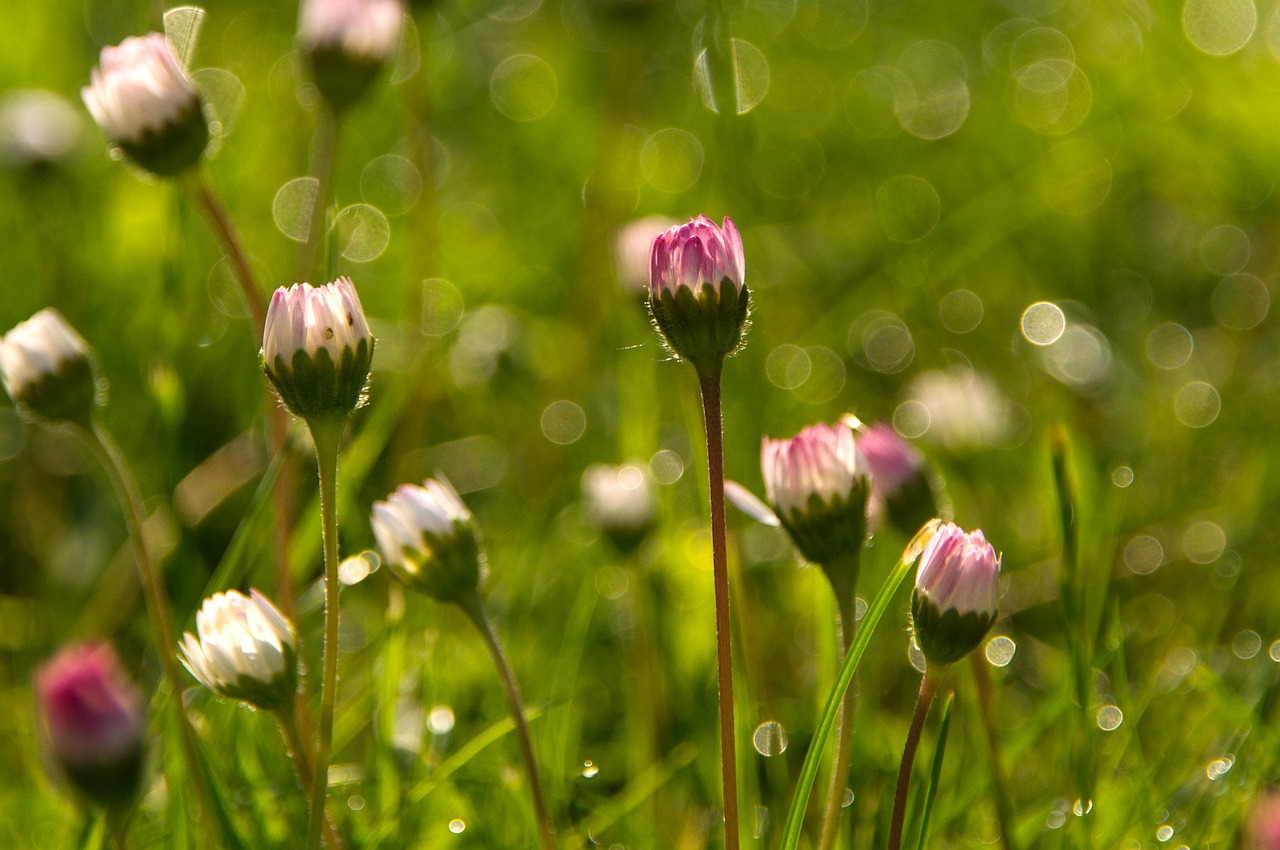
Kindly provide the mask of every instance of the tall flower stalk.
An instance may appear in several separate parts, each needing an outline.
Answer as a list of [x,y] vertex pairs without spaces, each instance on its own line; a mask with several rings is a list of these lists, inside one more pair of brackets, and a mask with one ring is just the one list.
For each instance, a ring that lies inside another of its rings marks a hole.
[[338,549],[336,495],[339,446],[347,419],[364,401],[374,342],[353,284],[345,277],[317,288],[304,283],[276,290],[267,314],[261,356],[264,372],[285,406],[309,425],[318,464],[325,574],[324,581],[325,615],[321,692],[321,711],[313,769],[312,795],[306,846],[310,850],[319,848],[324,820],[337,685],[339,605]]
[[746,323],[750,295],[745,285],[745,263],[741,237],[731,218],[726,217],[720,227],[702,215],[685,224],[670,228],[655,238],[650,251],[649,306],[653,321],[671,353],[693,365],[699,381],[707,449],[713,559],[720,741],[726,849],[735,850],[740,846],[732,669],[730,602],[726,543],[721,380],[724,359],[741,345]]
[[900,850],[911,772],[924,722],[937,691],[940,677],[950,665],[963,658],[979,645],[996,619],[998,590],[1001,560],[979,529],[967,534],[952,523],[946,523],[937,530],[921,554],[911,608],[913,635],[925,658],[926,666],[905,745],[896,787],[888,843],[889,850]]
[[530,781],[540,846],[545,850],[555,850],[554,832],[529,731],[519,685],[482,601],[480,590],[486,571],[483,549],[472,513],[447,481],[428,480],[422,486],[403,484],[385,500],[373,503],[371,522],[380,550],[391,572],[407,586],[442,602],[457,604],[477,628],[490,653],[502,683]]

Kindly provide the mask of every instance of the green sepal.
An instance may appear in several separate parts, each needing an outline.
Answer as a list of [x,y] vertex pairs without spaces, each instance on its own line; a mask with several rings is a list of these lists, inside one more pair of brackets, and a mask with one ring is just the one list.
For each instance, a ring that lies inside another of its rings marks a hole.
[[733,353],[741,344],[748,315],[749,293],[745,285],[739,290],[730,278],[724,277],[718,289],[713,284],[703,284],[696,293],[691,287],[679,286],[672,290],[664,289],[658,299],[650,296],[649,303],[651,315],[655,326],[674,355],[693,364],[700,371],[718,366],[723,358]]
[[135,801],[141,788],[146,749],[140,741],[137,747],[118,758],[105,763],[79,764],[59,763],[59,769],[70,785],[84,798],[109,810],[116,811],[126,808]]
[[778,511],[777,515],[796,547],[807,561],[821,565],[836,562],[848,557],[859,555],[865,544],[867,532],[867,507],[870,491],[867,478],[863,477],[858,479],[847,498],[837,497],[826,503],[816,493],[811,495],[807,506],[804,510]]
[[201,100],[196,97],[192,107],[158,130],[146,130],[137,142],[118,142],[119,147],[132,160],[142,168],[160,176],[170,177],[183,173],[198,164],[208,144],[210,136],[209,128]]
[[942,612],[933,601],[916,589],[912,596],[912,625],[915,639],[928,662],[945,665],[960,660],[979,645],[995,621],[995,615],[973,611],[962,614],[953,607]]
[[273,364],[260,357],[264,371],[281,400],[292,413],[305,420],[337,413],[343,414],[352,412],[363,404],[367,386],[372,355],[373,341],[362,339],[354,350],[345,347],[339,363],[335,365],[327,349],[321,347],[312,358],[302,348],[295,351],[291,364],[286,364],[283,357],[278,356]]
[[485,575],[480,543],[472,524],[454,520],[452,533],[442,537],[424,531],[422,548],[405,547],[402,553],[404,562],[388,561],[387,565],[395,576],[407,586],[443,602],[459,603],[477,593]]
[[322,96],[335,113],[343,112],[360,100],[373,84],[384,63],[380,60],[354,55],[337,46],[315,48],[307,51],[315,84]]
[[92,413],[98,403],[99,390],[97,377],[92,363],[86,357],[75,357],[61,362],[56,372],[47,373],[32,381],[22,388],[20,396],[13,399],[19,410],[51,422],[69,421],[88,427]]
[[295,651],[287,645],[283,647],[285,667],[271,682],[263,682],[247,675],[240,676],[235,684],[225,684],[221,690],[223,696],[245,702],[260,709],[269,711],[286,710],[292,705],[297,689],[297,664]]

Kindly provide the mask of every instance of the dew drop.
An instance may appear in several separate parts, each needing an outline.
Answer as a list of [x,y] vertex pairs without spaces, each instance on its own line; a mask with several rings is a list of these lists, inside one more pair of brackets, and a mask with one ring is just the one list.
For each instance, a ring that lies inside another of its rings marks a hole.
[[1096,720],[1099,728],[1108,732],[1113,731],[1119,727],[1123,721],[1123,714],[1120,708],[1114,705],[1107,705],[1102,707],[1097,711]]
[[550,403],[541,416],[541,426],[544,436],[550,441],[559,445],[568,445],[577,441],[586,430],[586,417],[582,407],[571,401],[561,400]]
[[1051,302],[1037,302],[1026,308],[1022,317],[1021,324],[1023,335],[1031,343],[1042,346],[1050,345],[1058,340],[1066,330],[1066,318],[1061,308]]
[[445,735],[452,731],[455,725],[455,716],[450,706],[446,705],[437,705],[430,710],[427,719],[427,726],[430,732],[435,735]]
[[985,650],[986,659],[993,665],[999,667],[1007,667],[1013,659],[1017,649],[1016,644],[1012,639],[1006,636],[997,636],[989,641]]
[[1134,482],[1134,472],[1129,466],[1120,466],[1115,469],[1112,474],[1112,481],[1114,485],[1120,488],[1127,488]]
[[591,760],[584,760],[581,774],[584,778],[591,779],[596,777],[599,773],[599,767]]
[[448,827],[449,831],[454,834],[460,834],[465,831],[467,825],[466,825],[465,821],[460,818],[454,818],[449,822]]
[[1256,632],[1251,630],[1245,630],[1238,633],[1232,641],[1232,651],[1239,659],[1248,660],[1256,656],[1261,649],[1262,643],[1260,635]]
[[753,744],[758,753],[767,757],[777,756],[785,752],[788,744],[787,736],[784,727],[776,721],[766,721],[758,726],[753,735]]
[[1078,799],[1073,803],[1072,812],[1078,817],[1082,817],[1090,813],[1093,807],[1092,800],[1082,800]]

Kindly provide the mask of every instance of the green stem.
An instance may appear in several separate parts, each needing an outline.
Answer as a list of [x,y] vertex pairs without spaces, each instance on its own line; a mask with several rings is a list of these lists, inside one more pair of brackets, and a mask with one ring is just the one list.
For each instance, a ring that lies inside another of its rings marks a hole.
[[171,691],[170,698],[177,716],[182,744],[203,823],[207,826],[213,819],[212,797],[199,755],[194,731],[182,703],[183,683],[176,656],[177,643],[171,616],[171,608],[166,589],[153,561],[145,539],[144,514],[140,492],[123,453],[106,428],[94,421],[90,427],[90,444],[106,472],[121,505],[136,565],[139,572],[163,673]]
[[325,817],[337,681],[339,606],[338,547],[336,511],[336,485],[339,445],[346,418],[345,414],[319,418],[308,422],[315,446],[318,468],[325,570],[324,585],[325,608],[320,721],[317,739],[306,847],[310,850],[319,850]]
[[315,177],[317,184],[309,215],[307,236],[299,250],[298,258],[297,281],[309,281],[314,271],[320,242],[324,232],[325,211],[332,182],[341,117],[327,106],[322,106],[313,137],[311,172]]
[[937,680],[935,676],[927,672],[922,678],[921,686],[905,745],[896,788],[888,845],[888,850],[900,850],[911,771],[926,715],[937,691]]
[[730,604],[727,558],[723,457],[723,434],[721,402],[721,361],[712,366],[698,369],[707,446],[713,556],[713,577],[715,604],[719,717],[726,850],[736,850],[739,846],[739,824],[732,668]]
[[[305,790],[310,792],[314,785],[314,774],[306,746],[300,732],[296,716],[289,711],[294,706],[288,705],[275,712],[289,753],[300,782]],[[324,828],[330,847],[337,848],[341,847],[341,841],[326,812],[324,818]]]
[[[836,755],[833,765],[818,847],[822,850],[832,850],[836,845],[842,815],[852,752],[854,718],[856,702],[854,693],[846,692],[842,700],[836,740]],[[840,640],[840,657],[841,663],[851,647],[856,627],[854,590],[856,586],[860,563],[860,551],[844,561],[824,569],[832,583],[838,607],[838,629]]]
[[243,297],[253,321],[257,339],[261,340],[265,323],[266,310],[264,296],[257,282],[237,232],[228,214],[212,188],[204,172],[198,170],[188,184],[209,220],[233,267],[234,275],[242,290]]
[[461,607],[476,626],[491,654],[501,680],[530,780],[531,790],[538,826],[540,844],[544,850],[556,850],[554,838],[541,780],[526,721],[524,707],[517,679],[506,658],[498,637],[477,593],[473,592],[459,602]]

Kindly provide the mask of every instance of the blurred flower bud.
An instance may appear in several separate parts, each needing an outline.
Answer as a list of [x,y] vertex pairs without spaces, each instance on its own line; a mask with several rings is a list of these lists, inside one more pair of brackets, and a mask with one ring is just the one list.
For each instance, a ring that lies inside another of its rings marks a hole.
[[0,102],[0,161],[7,167],[15,169],[32,169],[64,161],[74,152],[83,134],[83,120],[80,113],[62,97],[54,92],[34,89],[11,91]]
[[699,216],[688,223],[670,228],[655,238],[650,249],[649,304],[654,323],[672,352],[701,370],[718,366],[722,359],[737,349],[742,339],[748,312],[749,293],[744,283],[744,256],[741,238],[732,220],[726,216],[720,228],[706,216]]
[[961,659],[980,643],[996,619],[1001,561],[981,530],[965,533],[953,523],[946,523],[939,526],[925,547],[920,557],[912,600],[912,620],[915,639],[928,662],[946,665]]
[[656,524],[656,500],[652,480],[640,465],[613,466],[602,464],[593,464],[584,471],[581,482],[584,504],[588,517],[606,535],[619,551],[629,555],[637,549]]
[[866,461],[872,477],[872,500],[888,514],[888,518],[904,536],[910,537],[926,522],[938,515],[938,505],[927,463],[923,455],[914,446],[899,435],[888,423],[880,422],[859,433],[856,442]]
[[617,232],[614,241],[614,256],[617,281],[627,291],[647,295],[649,276],[649,259],[651,247],[655,239],[669,228],[679,223],[664,216],[649,216],[630,221]]
[[372,84],[382,66],[392,55],[398,46],[404,12],[399,0],[303,0],[298,29],[298,42],[311,64],[317,88],[335,112],[344,110],[359,100]]
[[1249,820],[1249,842],[1246,846],[1246,850],[1280,850],[1280,793],[1273,790],[1258,796],[1253,804],[1253,810]]
[[252,589],[249,598],[232,589],[206,599],[196,617],[198,638],[186,632],[180,645],[180,659],[191,674],[214,693],[267,710],[282,710],[290,706],[297,688],[296,634],[293,627],[265,596]]
[[472,514],[448,482],[429,479],[422,486],[403,484],[384,501],[375,502],[372,509],[371,524],[385,563],[397,577],[408,586],[442,601],[462,603],[477,592],[483,577],[482,552]]
[[91,72],[91,84],[80,91],[90,113],[112,143],[118,146],[139,166],[158,175],[173,176],[198,164],[208,142],[209,130],[200,93],[174,54],[172,46],[163,34],[150,33],[142,37],[127,37],[119,46],[102,48],[99,66]]
[[86,426],[98,400],[99,382],[89,346],[54,308],[45,308],[12,329],[0,340],[0,377],[8,394],[21,411],[49,421],[70,421]]
[[327,415],[345,415],[363,405],[371,363],[374,341],[355,289],[349,278],[341,277],[334,282],[316,288],[304,283],[276,289],[266,316],[261,355],[264,371],[286,407],[304,420]]
[[145,715],[142,696],[122,671],[114,651],[106,644],[90,644],[66,648],[36,672],[36,689],[42,738],[55,767],[88,800],[109,808],[124,807],[133,801],[139,790],[144,758]]
[[820,423],[807,427],[791,439],[774,440],[766,437],[762,440],[761,463],[767,500],[802,555],[811,562],[830,567],[847,558],[860,555],[866,536],[866,514],[871,485],[866,460],[858,449],[852,427],[842,422],[834,425]]

